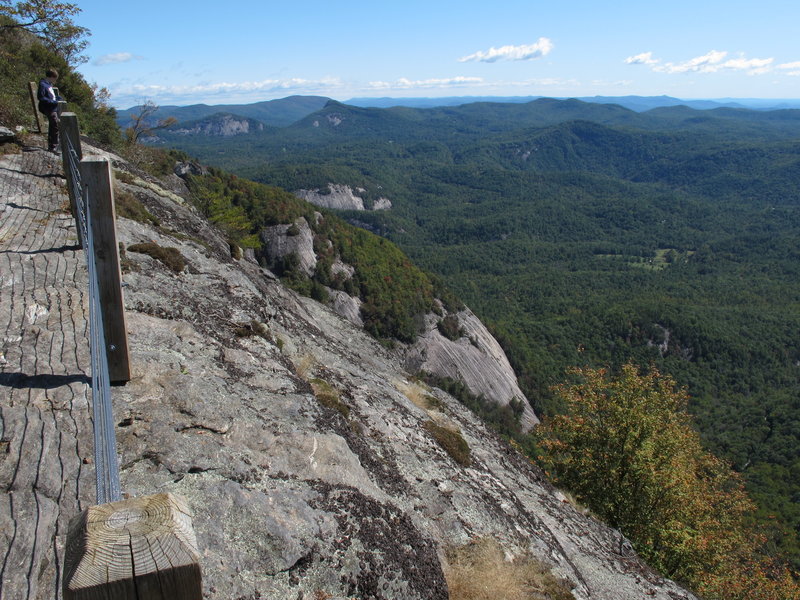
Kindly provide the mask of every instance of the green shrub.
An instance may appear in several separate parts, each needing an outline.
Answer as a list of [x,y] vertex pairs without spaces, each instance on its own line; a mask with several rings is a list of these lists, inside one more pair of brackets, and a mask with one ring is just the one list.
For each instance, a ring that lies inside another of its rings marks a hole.
[[335,388],[325,381],[321,379],[315,378],[310,381],[316,399],[324,406],[337,411],[345,418],[349,417],[350,409],[341,399],[339,393]]
[[118,187],[114,190],[114,199],[116,216],[130,219],[141,223],[150,224],[156,226],[160,225],[160,220],[147,210],[147,208],[131,193]]
[[439,331],[443,336],[452,341],[456,341],[464,336],[464,330],[460,325],[457,316],[450,314],[445,317],[436,324]]
[[424,421],[423,426],[431,435],[440,446],[460,465],[466,467],[471,466],[471,454],[469,446],[459,431],[455,431],[439,425],[432,421]]
[[128,246],[127,251],[145,254],[159,261],[178,274],[183,271],[186,265],[185,259],[178,249],[173,247],[163,247],[153,242],[141,243]]

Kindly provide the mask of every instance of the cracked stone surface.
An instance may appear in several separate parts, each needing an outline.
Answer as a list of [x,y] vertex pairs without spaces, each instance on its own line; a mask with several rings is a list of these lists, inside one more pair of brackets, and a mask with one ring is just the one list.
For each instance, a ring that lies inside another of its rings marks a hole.
[[[437,399],[437,411],[421,405],[397,356],[324,306],[290,292],[252,260],[231,260],[227,243],[187,206],[155,191],[151,182],[135,193],[161,221],[160,229],[119,218],[118,237],[124,246],[147,240],[180,249],[188,267],[178,275],[145,254],[127,253],[124,289],[133,379],[112,391],[123,491],[134,496],[170,491],[185,497],[193,509],[206,599],[310,599],[323,593],[335,598],[445,600],[447,591],[441,565],[445,546],[492,535],[512,554],[531,551],[571,582],[576,599],[690,599],[695,597],[644,567],[621,534],[576,511],[545,479],[540,470],[489,431],[471,412],[437,388],[418,390]],[[67,521],[94,500],[87,322],[86,273],[72,220],[64,210],[66,196],[58,158],[40,151],[0,157],[0,564],[0,599],[58,599]],[[462,468],[440,447],[421,424],[430,418],[458,429],[470,447],[472,464]],[[323,382],[336,402],[326,401],[311,388]]]

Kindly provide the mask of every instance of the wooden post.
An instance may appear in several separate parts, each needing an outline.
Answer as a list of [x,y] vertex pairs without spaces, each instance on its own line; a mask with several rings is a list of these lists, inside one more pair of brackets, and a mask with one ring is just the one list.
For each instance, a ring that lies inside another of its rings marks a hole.
[[105,348],[108,359],[109,375],[111,383],[123,383],[130,380],[129,352],[121,280],[118,246],[115,227],[115,213],[113,191],[113,179],[110,162],[105,158],[92,157],[81,160],[80,165],[82,187],[87,190],[88,202],[87,209],[91,216],[91,234],[93,238],[95,259],[99,284],[100,302],[103,312],[103,322],[105,334]]
[[34,115],[38,130],[39,133],[43,133],[43,128],[40,114],[38,110],[38,103],[37,99],[38,93],[38,85],[34,82],[29,82],[29,91]]
[[60,121],[61,125],[60,140],[62,155],[62,162],[63,168],[67,181],[67,187],[70,203],[72,213],[77,225],[78,237],[79,244],[83,247],[83,239],[78,212],[78,204],[75,195],[75,184],[70,166],[70,157],[68,151],[70,144],[75,151],[79,160],[82,159],[82,150],[79,133],[79,129],[77,117],[75,113],[68,112],[61,114]]
[[68,532],[62,584],[64,600],[202,600],[202,585],[197,544],[191,521],[191,513],[183,498],[167,493],[120,501],[91,507],[71,520]]

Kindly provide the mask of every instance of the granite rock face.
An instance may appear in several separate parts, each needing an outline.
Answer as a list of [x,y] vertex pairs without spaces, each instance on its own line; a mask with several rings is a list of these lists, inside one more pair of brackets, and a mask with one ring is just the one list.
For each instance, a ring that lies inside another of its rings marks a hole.
[[227,137],[263,131],[265,125],[257,120],[237,116],[230,114],[219,114],[196,122],[190,127],[181,127],[173,128],[172,133],[180,135],[197,135]]
[[432,314],[426,316],[424,329],[416,342],[405,350],[403,357],[406,368],[413,373],[424,371],[440,377],[447,377],[464,383],[473,394],[501,405],[508,405],[512,400],[522,403],[523,408],[520,423],[526,431],[540,422],[519,386],[513,370],[502,348],[478,318],[467,308],[458,313],[449,316],[457,323],[458,338],[452,340],[441,333],[438,326],[443,317]]
[[[541,471],[486,428],[480,420],[440,389],[423,387],[411,379],[396,355],[321,304],[294,294],[252,260],[231,260],[228,244],[187,205],[145,186],[135,195],[160,219],[160,228],[119,218],[117,236],[124,247],[146,240],[181,251],[188,266],[179,274],[145,254],[127,253],[123,275],[133,379],[112,391],[123,491],[134,496],[170,491],[186,498],[193,510],[206,598],[224,600],[343,598],[415,600],[445,600],[448,594],[442,568],[445,547],[490,535],[512,555],[530,550],[570,582],[575,599],[634,600],[687,600],[695,597],[643,566],[622,535],[574,509],[545,479]],[[85,272],[72,221],[62,208],[66,197],[56,156],[34,153],[0,157],[0,191],[8,198],[0,225],[0,323],[4,324],[0,390],[0,594],[10,599],[57,599],[67,521],[94,500]],[[469,447],[469,465],[463,467],[435,441],[425,424],[431,420],[459,431]],[[458,313],[465,326],[474,317]]]
[[[317,206],[337,210],[350,210],[363,211],[367,209],[363,198],[356,194],[364,194],[366,190],[358,188],[354,190],[348,185],[329,183],[327,188],[307,190],[303,189],[293,192],[299,197]],[[371,210],[389,210],[392,206],[391,201],[384,196],[374,201]]]
[[299,197],[317,206],[331,209],[364,211],[365,207],[363,199],[355,195],[353,189],[349,186],[330,183],[326,189],[308,190],[301,189],[293,192]]
[[263,228],[260,236],[268,261],[273,262],[284,260],[291,255],[294,256],[300,270],[308,276],[313,275],[317,264],[317,259],[314,249],[314,235],[305,218],[301,217],[292,225],[277,225]]

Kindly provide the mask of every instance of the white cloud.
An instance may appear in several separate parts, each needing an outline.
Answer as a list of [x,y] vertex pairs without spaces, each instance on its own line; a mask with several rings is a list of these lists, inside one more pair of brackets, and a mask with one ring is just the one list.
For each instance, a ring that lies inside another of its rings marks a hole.
[[338,78],[327,77],[317,80],[310,80],[301,78],[271,79],[259,81],[229,82],[203,82],[193,85],[177,85],[137,84],[116,86],[111,90],[115,106],[128,106],[141,103],[143,99],[150,99],[159,104],[167,103],[188,104],[207,102],[217,102],[261,100],[274,94],[329,95],[344,86]]
[[475,61],[484,62],[495,62],[501,60],[530,60],[542,58],[551,52],[554,47],[553,43],[549,38],[541,37],[535,44],[514,46],[509,45],[498,48],[491,47],[488,51],[479,51],[467,56],[457,59],[461,62],[471,62]]
[[671,74],[680,73],[714,73],[722,71],[738,71],[753,75],[763,74],[771,71],[774,58],[745,58],[743,54],[735,58],[725,58],[729,55],[727,51],[712,50],[704,55],[695,57],[686,61],[676,63],[672,62],[661,63],[660,59],[654,59],[651,52],[643,53],[626,58],[624,63],[634,65],[643,64],[649,66],[653,71]]
[[669,62],[663,65],[654,66],[653,70],[661,72],[672,73],[697,72],[713,72],[719,70],[719,65],[728,53],[726,52],[713,50],[705,54],[680,63],[673,63]]
[[652,58],[652,52],[645,52],[637,55],[626,58],[624,62],[627,64],[639,64],[652,65],[656,64],[661,61]]
[[92,62],[96,66],[102,66],[110,64],[116,64],[128,62],[135,60],[142,60],[145,58],[128,52],[107,54],[97,58]]
[[767,73],[771,70],[771,66],[774,61],[774,58],[759,59],[755,58],[751,59],[740,58],[730,59],[724,62],[721,66],[722,69],[729,69],[745,71],[750,75],[755,75]]
[[401,78],[393,82],[375,81],[369,83],[369,88],[376,89],[423,89],[440,88],[457,87],[467,85],[477,85],[482,83],[483,79],[479,77],[468,77],[459,76],[450,78],[435,78],[423,80],[410,80],[406,78]]
[[794,61],[796,62],[785,63],[778,65],[777,64],[777,68],[787,71],[786,75],[795,76],[800,76],[800,61]]

